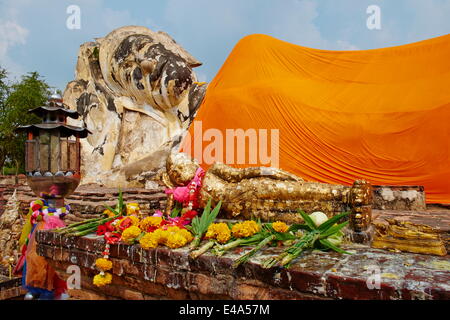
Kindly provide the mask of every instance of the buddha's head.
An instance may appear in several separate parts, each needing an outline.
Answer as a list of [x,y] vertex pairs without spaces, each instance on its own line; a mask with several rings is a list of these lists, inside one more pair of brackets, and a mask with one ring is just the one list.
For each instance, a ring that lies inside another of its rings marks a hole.
[[101,71],[106,83],[118,93],[125,95],[131,95],[136,101],[138,105],[145,104],[160,110],[166,111],[178,106],[188,96],[189,91],[197,80],[193,68],[202,64],[198,61],[179,45],[167,34],[163,32],[154,32],[144,27],[121,27],[100,40],[99,57]]
[[173,152],[169,155],[167,159],[166,165],[167,173],[172,183],[179,186],[184,186],[188,184],[194,177],[199,165],[196,160],[193,159],[184,153]]

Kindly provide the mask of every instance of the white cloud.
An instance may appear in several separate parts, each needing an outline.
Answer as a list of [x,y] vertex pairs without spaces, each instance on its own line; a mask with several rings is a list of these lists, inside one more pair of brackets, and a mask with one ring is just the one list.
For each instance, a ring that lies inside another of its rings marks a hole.
[[9,55],[9,51],[13,46],[26,44],[26,40],[29,33],[29,31],[25,28],[16,22],[11,20],[7,21],[0,21],[0,66],[7,69],[10,77],[16,78],[23,73],[22,67],[13,61]]
[[333,50],[358,50],[358,47],[344,40],[330,40],[324,37],[318,25],[315,21],[319,17],[318,5],[318,1],[306,0],[286,0],[283,5],[274,4],[269,13],[271,18],[271,23],[268,28],[269,34],[280,39],[299,45],[313,48]]

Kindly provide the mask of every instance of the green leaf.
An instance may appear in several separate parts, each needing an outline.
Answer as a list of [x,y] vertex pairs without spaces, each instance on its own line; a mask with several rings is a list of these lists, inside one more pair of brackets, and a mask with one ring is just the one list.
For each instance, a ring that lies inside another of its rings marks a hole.
[[335,226],[333,226],[327,230],[326,229],[323,233],[322,231],[320,237],[322,239],[332,235],[338,232],[347,225],[348,225],[349,222],[347,221],[343,223]]
[[302,217],[307,225],[313,230],[316,230],[317,228],[314,222],[305,212],[300,210],[299,213]]
[[297,238],[296,236],[288,232],[283,233],[275,232],[274,231],[275,240],[280,241],[282,241],[293,240]]
[[201,216],[199,220],[199,231],[205,229],[207,223],[208,215],[210,214],[211,206],[211,199],[209,199],[206,206],[205,207]]
[[120,215],[116,210],[112,208],[107,205],[105,205],[106,209],[107,209],[114,213],[115,216]]
[[344,212],[333,217],[328,220],[320,225],[318,229],[318,230],[323,231],[327,230],[329,228],[339,221],[342,218],[348,215],[350,213],[348,212]]
[[312,231],[312,229],[306,224],[294,224],[289,227],[288,232],[297,232],[295,231],[301,230]]
[[172,211],[170,215],[171,218],[174,218],[178,216],[182,209],[181,207],[175,207]]
[[219,201],[219,202],[212,211],[207,217],[207,224],[206,228],[215,220],[219,212],[221,207],[222,201]]
[[123,208],[124,210],[124,206],[123,195],[121,189],[119,188],[118,205],[119,206],[118,210],[121,215],[124,215]]
[[326,239],[320,239],[319,242],[326,247],[335,251],[342,254],[350,254],[350,253],[343,250],[338,247],[337,247],[330,242]]

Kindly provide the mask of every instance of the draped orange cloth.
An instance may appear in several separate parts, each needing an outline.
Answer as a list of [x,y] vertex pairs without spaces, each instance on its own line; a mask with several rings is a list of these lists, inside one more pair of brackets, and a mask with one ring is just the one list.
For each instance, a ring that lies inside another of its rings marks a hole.
[[[220,133],[226,138],[226,129],[255,129],[258,133],[262,129],[279,129],[279,142],[273,141],[279,149],[279,167],[308,180],[349,185],[356,179],[363,178],[375,185],[424,185],[428,203],[450,203],[450,35],[435,38],[402,46],[362,51],[329,51],[308,48],[292,44],[264,35],[252,35],[244,38],[237,44],[220,70],[209,86],[204,100],[195,119],[201,122],[202,132],[195,130],[195,123],[190,129],[191,136],[185,139],[183,150],[198,158]],[[232,152],[238,153],[239,144],[235,143],[231,151],[224,142],[211,153],[224,163],[235,164],[236,160],[227,162],[226,155]],[[251,142],[245,146],[246,162],[236,166],[266,165],[259,157],[256,164],[249,161]],[[217,129],[206,135],[207,129]],[[204,168],[212,163],[203,162]]]

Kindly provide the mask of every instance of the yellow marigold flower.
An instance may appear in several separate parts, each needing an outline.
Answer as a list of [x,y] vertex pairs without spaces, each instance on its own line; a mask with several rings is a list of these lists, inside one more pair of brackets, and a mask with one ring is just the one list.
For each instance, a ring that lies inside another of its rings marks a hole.
[[150,232],[152,233],[147,233],[141,238],[139,242],[142,248],[145,249],[155,248],[158,246],[160,238],[158,233],[154,232]]
[[231,232],[229,228],[227,226],[227,229],[224,229],[219,232],[216,237],[216,238],[218,242],[223,244],[229,241],[231,237]]
[[178,231],[182,229],[177,226],[169,226],[167,229],[168,232],[173,233],[180,232]]
[[175,248],[179,248],[183,246],[187,243],[187,241],[185,237],[178,233],[171,233],[168,237],[165,245],[173,249]]
[[205,238],[208,239],[214,239],[216,237],[217,231],[217,223],[213,223],[211,224],[210,224],[205,235]]
[[153,226],[159,226],[163,219],[161,218],[163,217],[150,216],[140,221],[139,226],[142,230],[146,230],[148,227]]
[[122,236],[122,240],[127,243],[131,244],[135,238],[136,238],[140,235],[142,231],[139,227],[133,226],[131,226],[123,231]]
[[99,287],[109,284],[112,282],[112,275],[109,273],[105,273],[104,275],[100,274],[98,274],[94,277],[93,282],[93,284]]
[[275,221],[277,222],[273,222],[272,225],[273,229],[277,232],[283,233],[287,231],[288,231],[289,227],[286,224],[286,223],[279,221]]
[[122,218],[116,223],[114,225],[119,232],[121,224],[124,220],[129,219],[131,220],[131,225],[134,226],[139,226],[140,222],[140,219],[136,216],[132,215],[130,216],[126,216]]
[[131,216],[126,216],[132,220],[132,225],[134,226],[138,226],[140,222],[140,221],[139,217],[138,217],[134,215],[129,215]]
[[231,232],[227,224],[225,223],[212,223],[208,228],[206,235],[205,234],[206,239],[216,239],[218,242],[223,243],[227,242],[231,237]]
[[104,258],[100,258],[96,260],[96,267],[101,270],[103,271],[107,271],[111,269],[112,269],[112,262],[109,260]]
[[182,235],[186,240],[189,244],[193,239],[194,238],[193,236],[188,230],[184,229],[179,228],[181,229],[178,232],[178,234]]
[[108,209],[105,209],[103,212],[103,214],[107,215],[109,217],[114,217],[115,215],[115,213]]
[[153,233],[158,236],[159,241],[157,242],[160,244],[165,244],[170,233],[166,230],[158,229],[153,232]]
[[233,236],[237,238],[243,238],[251,236],[258,232],[259,232],[260,228],[258,224],[254,221],[250,220],[248,221],[241,222],[234,225],[233,224],[232,230]]
[[138,203],[127,203],[126,206],[127,215],[135,215],[139,214],[140,210],[139,205]]

